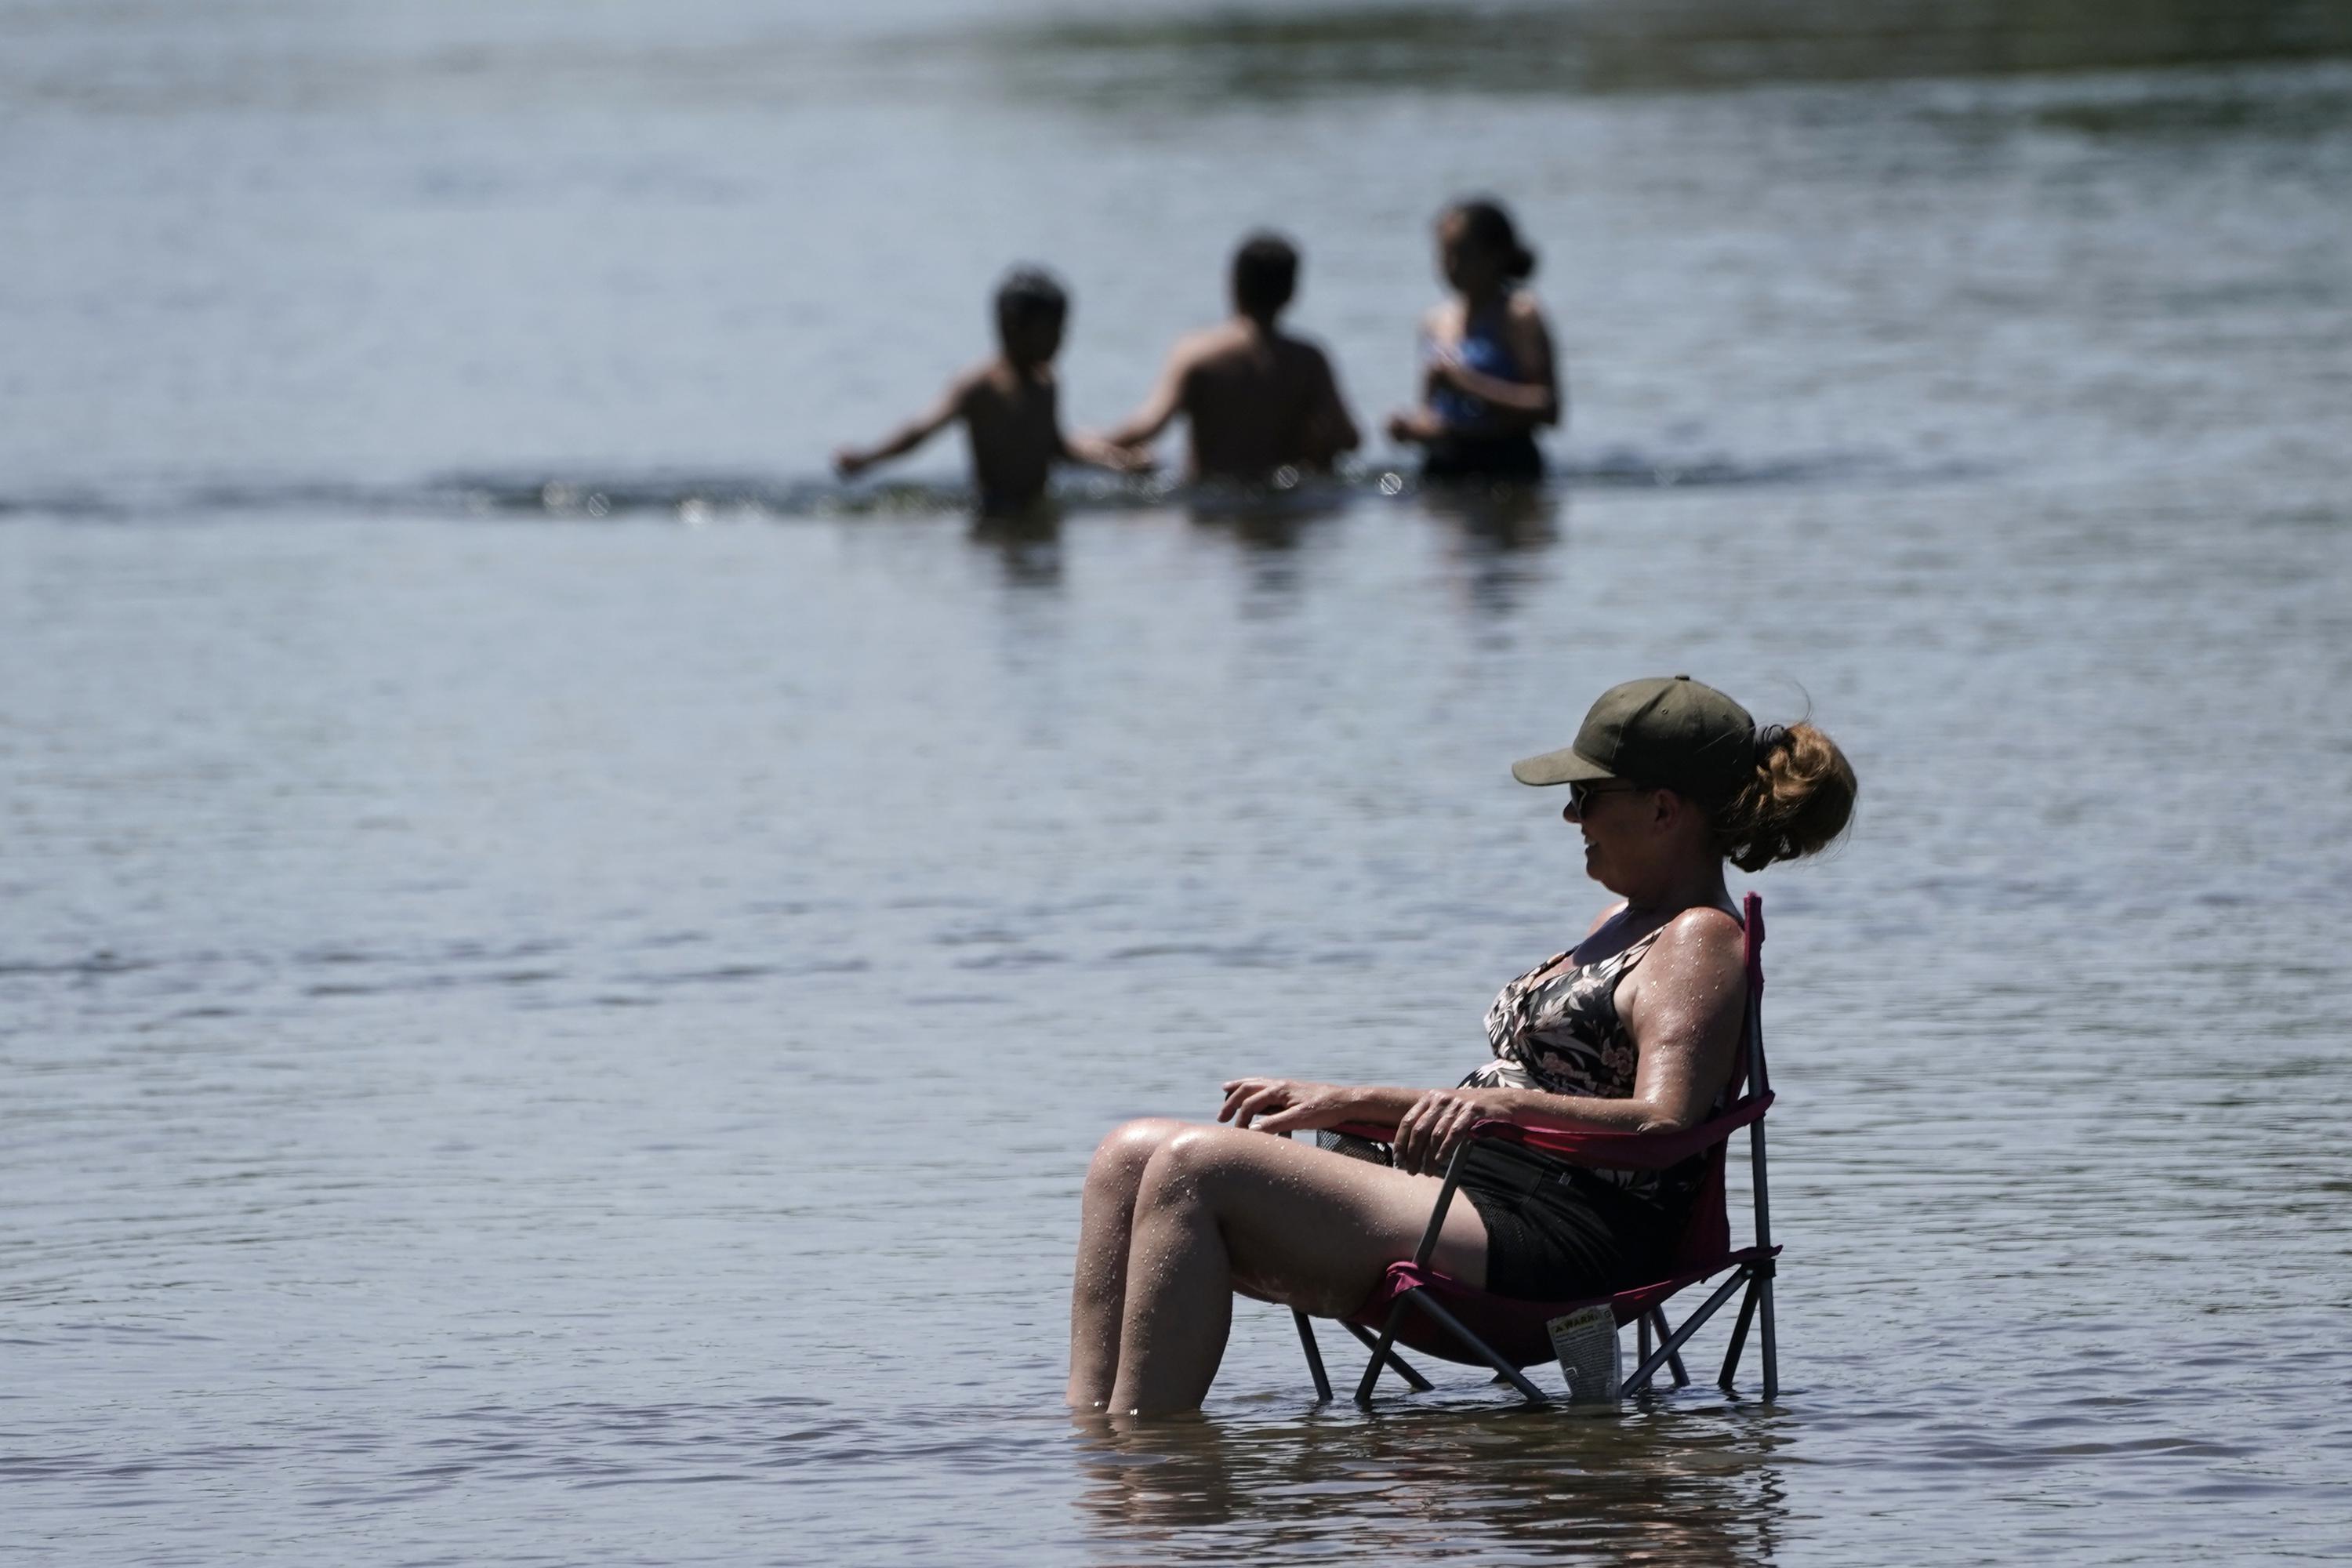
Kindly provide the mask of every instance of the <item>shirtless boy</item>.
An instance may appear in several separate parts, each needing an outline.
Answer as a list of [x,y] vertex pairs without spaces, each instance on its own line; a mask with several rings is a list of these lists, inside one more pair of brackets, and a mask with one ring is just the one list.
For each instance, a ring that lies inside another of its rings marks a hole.
[[1089,437],[1066,437],[1059,427],[1053,360],[1060,348],[1069,307],[1066,293],[1056,280],[1040,269],[1022,267],[1010,273],[996,290],[995,311],[1001,353],[952,381],[935,405],[871,447],[843,447],[835,453],[835,468],[845,479],[913,449],[950,424],[963,422],[982,510],[997,514],[1025,509],[1044,495],[1052,467],[1058,461],[1078,461],[1130,471],[1142,465],[1136,457]]
[[1326,355],[1316,344],[1279,331],[1276,321],[1295,290],[1299,254],[1286,239],[1261,232],[1248,237],[1234,256],[1230,280],[1235,314],[1225,322],[1178,341],[1159,385],[1135,416],[1102,438],[1116,447],[1139,452],[1181,413],[1189,421],[1192,477],[1264,483],[1279,469],[1328,470],[1338,454],[1357,447],[1360,439]]

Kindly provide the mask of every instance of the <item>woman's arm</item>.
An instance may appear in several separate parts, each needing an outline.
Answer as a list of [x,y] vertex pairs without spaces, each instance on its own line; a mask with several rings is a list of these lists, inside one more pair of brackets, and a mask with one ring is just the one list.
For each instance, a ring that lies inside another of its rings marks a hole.
[[1446,306],[1440,304],[1426,311],[1417,329],[1423,369],[1419,403],[1411,408],[1393,411],[1384,424],[1390,438],[1402,445],[1429,445],[1443,439],[1448,432],[1445,423],[1428,404],[1436,390],[1435,374],[1439,363],[1449,355],[1445,344],[1451,326]]
[[1279,1134],[1359,1123],[1394,1128],[1399,1167],[1411,1172],[1439,1172],[1471,1125],[1479,1119],[1545,1120],[1623,1131],[1654,1131],[1651,1110],[1634,1100],[1592,1099],[1509,1088],[1428,1089],[1395,1086],[1344,1086],[1275,1078],[1247,1078],[1230,1081],[1217,1120]]
[[1430,375],[1484,403],[1502,418],[1492,423],[1529,428],[1558,424],[1560,414],[1555,353],[1539,309],[1524,294],[1517,297],[1506,321],[1514,361],[1528,374],[1526,381],[1501,378],[1475,369],[1451,353],[1440,355],[1431,365]]
[[1732,1079],[1746,1003],[1744,949],[1738,922],[1722,910],[1694,909],[1675,918],[1619,991],[1619,1015],[1640,1056],[1633,1092],[1625,1099],[1603,1099],[1514,1088],[1418,1089],[1328,1085],[1274,1079],[1244,1079],[1229,1082],[1219,1119],[1273,1131],[1329,1127],[1353,1121],[1395,1126],[1396,1165],[1409,1172],[1441,1173],[1474,1123],[1483,1118],[1549,1121],[1598,1130],[1638,1133],[1683,1131],[1701,1121]]
[[1223,1086],[1225,1098],[1216,1120],[1276,1133],[1324,1129],[1352,1122],[1391,1125],[1426,1090],[1408,1088],[1346,1086],[1269,1077],[1250,1077],[1229,1081]]
[[1429,445],[1444,437],[1449,432],[1444,420],[1426,406],[1391,413],[1385,426],[1390,438],[1402,445]]
[[1702,908],[1685,911],[1673,921],[1617,993],[1619,1016],[1640,1053],[1632,1103],[1645,1108],[1641,1131],[1679,1131],[1703,1121],[1735,1076],[1748,1000],[1744,934],[1737,919],[1722,910]]
[[1398,1120],[1392,1144],[1398,1167],[1412,1173],[1442,1173],[1474,1124],[1483,1119],[1548,1121],[1606,1131],[1635,1132],[1655,1130],[1647,1109],[1636,1099],[1619,1100],[1565,1095],[1516,1088],[1462,1088],[1417,1091],[1414,1101]]

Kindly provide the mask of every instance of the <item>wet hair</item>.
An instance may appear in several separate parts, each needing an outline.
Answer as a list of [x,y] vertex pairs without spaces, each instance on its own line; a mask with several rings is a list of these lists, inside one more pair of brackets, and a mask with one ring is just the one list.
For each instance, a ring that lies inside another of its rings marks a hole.
[[1244,313],[1268,318],[1286,305],[1294,295],[1299,261],[1298,252],[1289,240],[1270,231],[1258,231],[1247,237],[1233,256],[1231,273],[1234,300]]
[[1019,266],[1008,272],[999,285],[994,297],[995,314],[1001,330],[1034,321],[1059,322],[1066,318],[1068,308],[1068,293],[1051,273],[1039,267]]
[[1754,776],[1712,816],[1711,825],[1723,853],[1738,868],[1751,873],[1775,862],[1794,859],[1819,852],[1838,838],[1848,826],[1859,789],[1853,767],[1833,741],[1810,723],[1801,721],[1789,726],[1768,726],[1759,732]]
[[1465,237],[1477,248],[1500,258],[1506,277],[1523,280],[1534,274],[1538,261],[1537,254],[1521,242],[1513,218],[1500,201],[1480,195],[1455,202],[1447,212],[1463,219]]

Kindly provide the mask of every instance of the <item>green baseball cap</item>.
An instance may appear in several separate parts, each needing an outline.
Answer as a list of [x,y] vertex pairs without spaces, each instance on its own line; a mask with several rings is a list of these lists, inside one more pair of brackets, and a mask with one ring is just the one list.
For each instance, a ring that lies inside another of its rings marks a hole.
[[1727,800],[1754,775],[1756,727],[1749,713],[1728,696],[1685,675],[1633,680],[1610,689],[1591,706],[1571,746],[1514,763],[1512,775],[1522,784],[1538,786],[1618,779],[1668,788],[1712,805]]

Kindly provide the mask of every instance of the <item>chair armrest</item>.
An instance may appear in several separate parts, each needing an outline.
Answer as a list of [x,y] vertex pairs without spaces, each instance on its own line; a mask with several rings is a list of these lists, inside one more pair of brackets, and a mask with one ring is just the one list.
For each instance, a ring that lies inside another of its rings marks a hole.
[[[1616,1169],[1664,1170],[1726,1141],[1735,1131],[1760,1119],[1776,1097],[1769,1091],[1741,1100],[1725,1112],[1694,1127],[1672,1132],[1640,1133],[1598,1129],[1537,1117],[1520,1119],[1482,1118],[1472,1124],[1469,1136],[1506,1141],[1580,1165]],[[1329,1130],[1378,1142],[1393,1142],[1394,1122],[1349,1122]]]
[[1354,1121],[1339,1124],[1328,1131],[1384,1143],[1393,1142],[1397,1123],[1392,1121]]
[[1615,1169],[1658,1170],[1668,1168],[1725,1142],[1735,1131],[1761,1119],[1775,1097],[1769,1091],[1742,1100],[1722,1114],[1691,1128],[1670,1132],[1635,1133],[1582,1127],[1535,1118],[1520,1120],[1485,1117],[1473,1124],[1470,1135],[1507,1141],[1577,1164]]

